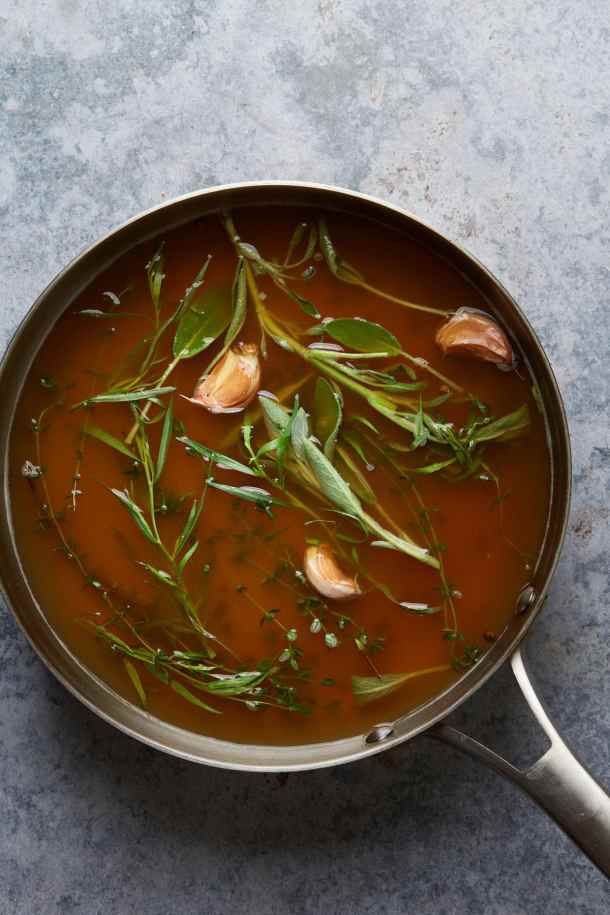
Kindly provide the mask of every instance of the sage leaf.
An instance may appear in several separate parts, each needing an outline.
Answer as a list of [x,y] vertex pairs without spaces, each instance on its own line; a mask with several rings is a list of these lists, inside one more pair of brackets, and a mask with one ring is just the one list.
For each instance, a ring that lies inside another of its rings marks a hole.
[[306,461],[306,457],[304,444],[309,435],[309,426],[307,414],[303,408],[299,407],[293,414],[293,418],[291,430],[291,439],[292,447],[297,458],[301,461]]
[[275,438],[279,436],[286,428],[290,422],[291,415],[289,411],[273,398],[259,395],[258,400],[263,413],[266,427],[270,437]]
[[325,378],[319,377],[316,383],[314,397],[313,429],[316,436],[322,443],[325,455],[332,461],[334,456],[335,447],[342,420],[343,399],[340,390],[331,382]]
[[346,479],[350,486],[364,504],[373,505],[377,503],[378,499],[375,493],[369,484],[366,478],[356,463],[351,457],[346,449],[342,448],[338,448],[338,456],[343,463],[342,474]]
[[226,290],[211,290],[185,308],[179,320],[173,343],[173,356],[181,359],[190,358],[200,353],[216,340],[229,324],[231,319],[231,299]]
[[402,348],[397,338],[380,324],[359,318],[340,318],[329,321],[324,324],[324,330],[330,337],[343,345],[360,352],[366,352],[375,353],[386,352],[390,355],[397,355],[401,353]]
[[310,438],[303,441],[303,450],[308,463],[324,496],[341,510],[358,518],[362,516],[362,507],[358,499],[329,460]]
[[207,375],[227,351],[242,329],[247,313],[247,290],[245,266],[243,257],[239,257],[232,288],[231,296],[232,308],[231,319],[226,331],[222,347],[207,367],[203,375]]

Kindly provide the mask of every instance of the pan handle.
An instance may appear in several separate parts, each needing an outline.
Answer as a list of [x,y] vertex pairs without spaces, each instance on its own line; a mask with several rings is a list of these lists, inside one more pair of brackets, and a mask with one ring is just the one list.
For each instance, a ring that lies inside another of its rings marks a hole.
[[566,746],[547,715],[528,675],[521,653],[518,649],[511,658],[512,669],[529,707],[550,740],[552,746],[529,769],[521,770],[484,745],[449,725],[439,724],[428,730],[428,735],[447,743],[491,767],[515,783],[543,808],[604,874],[610,877],[610,797]]

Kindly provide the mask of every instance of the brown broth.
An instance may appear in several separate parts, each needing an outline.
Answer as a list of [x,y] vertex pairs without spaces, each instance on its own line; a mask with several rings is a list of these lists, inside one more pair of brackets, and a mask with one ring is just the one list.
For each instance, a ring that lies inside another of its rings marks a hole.
[[[535,406],[526,369],[501,375],[492,365],[441,357],[433,340],[441,318],[395,306],[359,288],[338,282],[321,262],[315,262],[316,276],[292,284],[326,315],[369,318],[394,332],[410,352],[424,357],[486,403],[496,417],[529,403],[533,423],[525,438],[488,447],[486,458],[501,482],[501,513],[494,484],[474,479],[452,484],[438,475],[420,478],[419,486],[440,541],[444,542],[447,578],[463,595],[455,602],[464,643],[455,644],[442,639],[443,615],[418,616],[405,612],[372,589],[344,607],[373,637],[385,637],[384,648],[373,660],[382,673],[406,672],[446,664],[467,643],[486,648],[485,633],[500,633],[511,616],[518,592],[529,578],[543,540],[548,503],[550,466],[543,422]],[[297,612],[293,593],[279,583],[262,581],[288,549],[300,564],[306,537],[316,536],[315,526],[305,529],[301,513],[279,507],[272,521],[258,509],[210,489],[199,525],[200,550],[186,573],[193,594],[207,588],[200,618],[244,659],[270,657],[286,643],[278,625],[260,625],[261,613],[236,588],[242,584],[264,608],[280,608],[279,620],[295,629],[312,679],[298,688],[314,709],[308,716],[272,709],[249,711],[238,703],[197,694],[223,712],[215,716],[193,706],[142,670],[150,712],[192,731],[236,741],[275,744],[307,743],[357,734],[379,720],[390,720],[424,702],[456,679],[455,671],[417,678],[387,697],[360,706],[349,689],[351,675],[371,676],[371,669],[346,629],[339,648],[325,648],[321,636],[309,633],[309,620]],[[39,525],[40,482],[30,484],[19,472],[26,458],[36,462],[31,421],[56,395],[40,386],[40,376],[50,376],[67,389],[64,406],[54,410],[41,437],[47,485],[56,511],[67,505],[84,413],[68,407],[105,387],[99,373],[109,373],[149,327],[150,302],[143,268],[157,246],[148,242],[124,257],[69,307],[42,347],[24,389],[12,436],[12,506],[18,545],[33,591],[55,629],[79,658],[123,696],[138,701],[121,660],[77,619],[107,616],[101,595],[58,548],[56,533]],[[128,460],[93,439],[85,440],[76,512],[66,506],[61,519],[70,542],[76,545],[93,577],[155,618],[179,615],[166,591],[154,583],[135,560],[163,565],[107,487],[125,488]],[[333,213],[329,220],[335,245],[375,286],[413,301],[447,309],[464,305],[485,308],[484,300],[452,267],[402,234]],[[210,287],[232,284],[236,255],[216,216],[211,216],[166,237],[166,299],[177,302],[208,253],[214,254],[206,281]],[[402,600],[439,604],[438,574],[402,553],[359,546],[362,562]],[[270,208],[236,213],[240,235],[268,257],[282,258],[294,225],[310,213]],[[239,415],[212,415],[175,396],[175,413],[192,438],[216,448],[242,420]],[[201,489],[203,464],[174,443],[161,482],[166,491],[195,494]],[[366,477],[397,522],[418,539],[403,488],[378,464]],[[273,392],[305,374],[302,360],[270,343],[261,386]],[[123,439],[133,422],[125,405],[99,405],[93,409],[93,421]],[[313,323],[265,277],[258,281],[273,312],[305,327]],[[132,286],[120,309],[136,315],[97,320],[77,315],[78,309],[104,307],[103,290],[119,291]],[[180,363],[171,380],[179,393],[191,394],[195,381],[216,350]],[[183,514],[160,520],[163,535],[173,539],[185,520]],[[346,413],[357,412],[379,421],[356,396],[346,396]],[[258,327],[250,313],[239,339],[258,340]],[[409,435],[383,421],[379,426],[388,437],[407,440]],[[444,416],[464,420],[464,408],[442,408]],[[311,409],[312,383],[302,389],[302,404]],[[244,478],[218,471],[217,478],[239,485]],[[160,425],[149,433],[156,449]],[[319,684],[327,676],[337,681],[332,687]],[[226,451],[243,460],[238,446]],[[200,570],[205,562],[212,568],[206,577]],[[163,344],[167,355],[172,335]]]

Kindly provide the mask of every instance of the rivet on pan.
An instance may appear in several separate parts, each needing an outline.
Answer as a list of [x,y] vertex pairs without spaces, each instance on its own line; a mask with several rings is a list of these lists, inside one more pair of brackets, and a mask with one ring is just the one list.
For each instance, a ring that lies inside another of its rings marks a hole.
[[533,586],[527,585],[522,590],[517,599],[515,610],[516,614],[521,615],[528,611],[535,603],[537,599],[537,593]]
[[373,744],[381,742],[391,737],[394,733],[394,727],[390,724],[379,724],[373,728],[371,732],[366,736],[365,741],[366,744]]

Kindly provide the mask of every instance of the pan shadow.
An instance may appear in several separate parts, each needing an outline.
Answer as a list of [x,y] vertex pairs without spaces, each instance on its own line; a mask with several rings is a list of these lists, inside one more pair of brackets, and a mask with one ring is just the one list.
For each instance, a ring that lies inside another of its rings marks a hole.
[[[111,821],[129,812],[143,828],[153,828],[167,836],[188,838],[190,842],[243,848],[252,844],[269,850],[349,845],[356,837],[390,835],[392,828],[407,819],[411,834],[426,832],[427,842],[441,841],[450,815],[453,828],[468,828],[472,819],[473,800],[478,807],[487,793],[490,799],[498,792],[515,791],[496,776],[454,750],[424,736],[360,762],[312,772],[270,775],[236,772],[199,766],[158,752],[116,731],[81,705],[41,668],[39,674],[46,707],[28,741],[52,758],[54,772],[72,785],[62,791],[62,802],[84,795],[95,801]],[[539,734],[534,723],[510,711],[517,689],[508,670],[504,669],[450,720],[469,731],[468,722],[478,722],[475,735],[503,753],[535,742]]]

